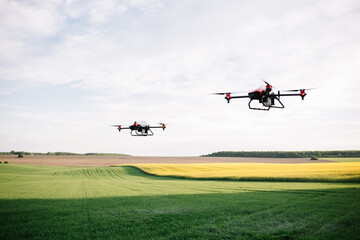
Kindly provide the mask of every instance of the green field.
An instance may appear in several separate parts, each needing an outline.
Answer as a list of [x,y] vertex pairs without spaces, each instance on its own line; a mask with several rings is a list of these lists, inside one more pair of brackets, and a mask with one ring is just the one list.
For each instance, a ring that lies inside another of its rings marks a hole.
[[360,183],[294,182],[261,182],[200,180],[180,179],[150,176],[133,167],[58,167],[19,165],[0,165],[0,239],[360,239]]

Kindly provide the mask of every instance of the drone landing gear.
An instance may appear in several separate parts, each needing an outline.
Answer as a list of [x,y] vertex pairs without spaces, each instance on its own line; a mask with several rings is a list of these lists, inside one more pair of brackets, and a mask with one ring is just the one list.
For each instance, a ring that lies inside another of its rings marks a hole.
[[131,136],[153,136],[154,134],[151,129],[146,130],[148,131],[141,131],[133,130],[130,132]]
[[[255,99],[251,99],[248,104],[249,108],[250,109],[255,110],[259,110],[268,111],[270,108],[270,106],[267,106],[267,108],[261,108],[251,107],[251,102]],[[264,104],[263,105],[266,107]]]
[[[281,109],[285,108],[284,106],[278,97],[275,97],[271,99],[271,104],[268,105],[263,102],[261,102],[264,107],[263,108],[253,107],[251,106],[251,102],[255,99],[251,99],[248,104],[249,108],[250,109],[254,110],[258,110],[267,111],[271,109],[269,108],[277,108]],[[282,106],[275,106],[275,100],[277,100],[277,102]]]
[[[278,97],[276,97],[272,99],[273,101],[272,100],[272,105],[269,107],[273,108],[277,108],[281,109],[286,108],[284,106]],[[273,100],[277,100],[278,102],[281,106],[275,106],[275,101]]]

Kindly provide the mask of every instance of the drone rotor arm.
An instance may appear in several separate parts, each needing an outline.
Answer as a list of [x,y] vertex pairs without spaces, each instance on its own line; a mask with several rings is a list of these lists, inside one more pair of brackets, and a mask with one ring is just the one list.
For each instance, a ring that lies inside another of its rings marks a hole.
[[121,129],[131,129],[128,127],[124,127],[120,124],[114,125],[116,124],[110,126],[115,127],[119,127],[120,125]]
[[304,100],[304,98],[307,94],[305,92],[306,89],[302,89],[298,90],[295,90],[300,92],[298,93],[290,94],[292,93],[286,94],[281,94],[280,91],[277,95],[277,97],[281,98],[279,97],[294,96],[299,96],[303,99],[301,100]]
[[159,126],[149,126],[149,130],[151,128],[162,128],[164,131],[166,127],[166,124],[162,123],[158,123],[161,125]]
[[112,127],[116,127],[117,128],[119,132],[123,129],[130,129],[130,127],[122,127],[122,125],[112,125]]
[[284,97],[287,96],[300,96],[300,93],[296,94],[276,94],[276,96]]
[[247,96],[243,95],[245,96],[231,96],[231,98],[248,98],[250,96],[246,95]]

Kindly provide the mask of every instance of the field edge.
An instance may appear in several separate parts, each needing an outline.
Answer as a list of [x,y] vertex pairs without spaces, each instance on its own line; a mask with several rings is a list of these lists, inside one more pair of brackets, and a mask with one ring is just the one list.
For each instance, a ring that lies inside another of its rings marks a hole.
[[[165,178],[187,179],[192,180],[199,180],[232,181],[249,181],[272,182],[313,182],[336,183],[360,183],[360,176],[358,177],[346,178],[340,179],[312,178],[290,177],[196,177],[180,175],[175,175],[169,174],[163,175],[149,172],[143,169],[139,166],[133,165],[120,165],[122,166],[131,167],[136,169],[150,176]],[[112,166],[115,167],[121,167],[119,166]]]

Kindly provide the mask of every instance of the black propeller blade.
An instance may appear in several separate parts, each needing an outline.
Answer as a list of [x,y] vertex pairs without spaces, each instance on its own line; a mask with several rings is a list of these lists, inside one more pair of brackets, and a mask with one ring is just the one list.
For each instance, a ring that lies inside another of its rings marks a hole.
[[280,90],[283,92],[295,92],[303,90],[308,90],[317,89],[315,88],[309,88],[305,89],[298,89],[284,90]]
[[263,80],[265,84],[270,85],[267,81]]
[[235,92],[227,92],[215,93],[211,93],[209,94],[219,95],[234,94],[239,93],[243,93],[247,91],[237,91]]

